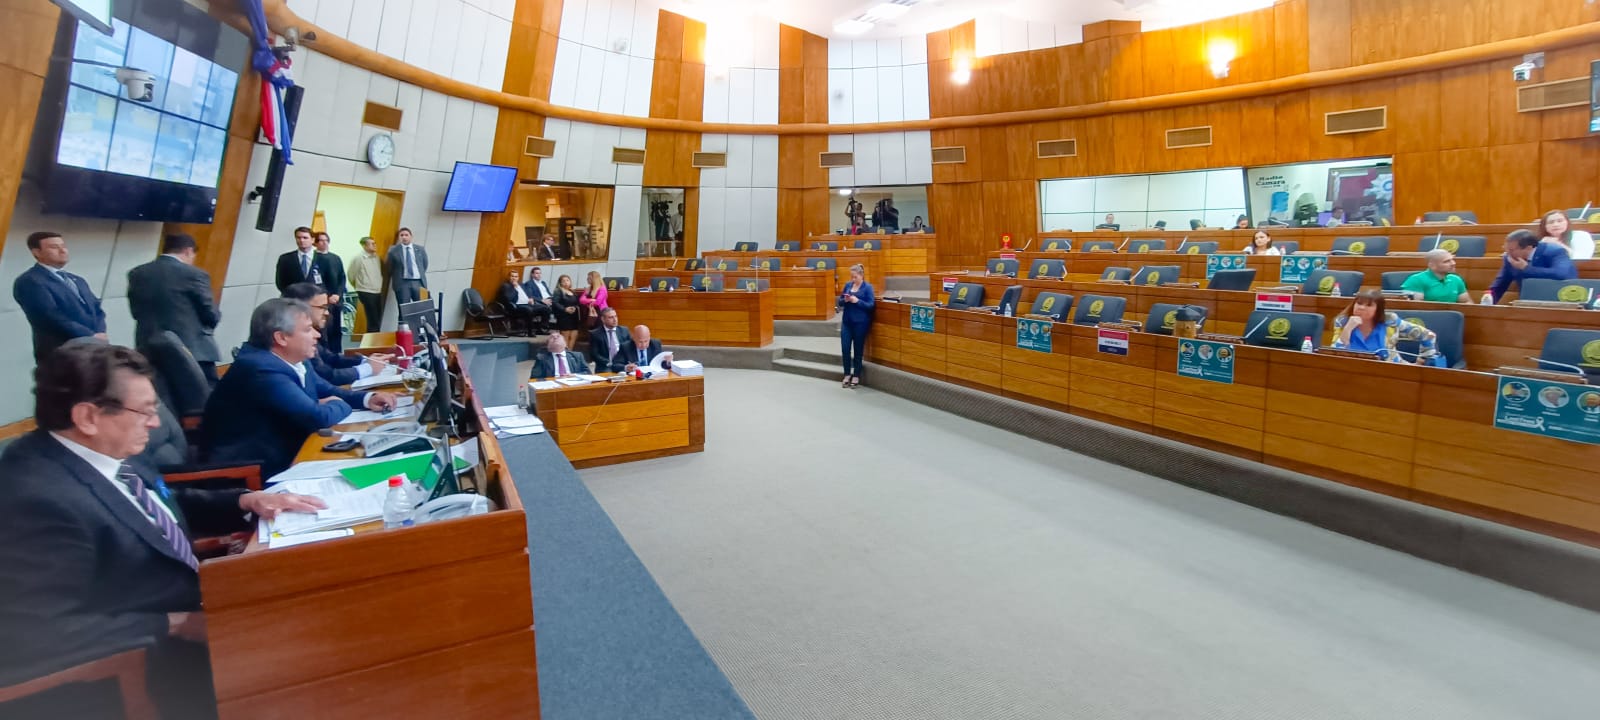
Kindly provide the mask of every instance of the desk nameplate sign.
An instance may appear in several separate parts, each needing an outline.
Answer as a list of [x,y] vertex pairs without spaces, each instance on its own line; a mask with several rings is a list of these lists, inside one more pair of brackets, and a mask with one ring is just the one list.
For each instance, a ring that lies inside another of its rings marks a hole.
[[1496,428],[1521,432],[1580,443],[1600,444],[1600,387],[1542,380],[1532,378],[1499,376],[1493,422]]
[[1177,364],[1177,374],[1186,377],[1227,384],[1233,384],[1236,348],[1229,344],[1185,339],[1180,341]]
[[947,293],[950,292],[959,281],[956,277],[946,276],[942,278],[942,290]]
[[1047,320],[1037,320],[1019,317],[1016,321],[1016,347],[1050,354],[1053,350],[1052,337],[1052,329],[1053,323]]
[[1129,349],[1130,331],[1102,328],[1097,328],[1097,349],[1101,353],[1123,356],[1128,355]]
[[1293,312],[1294,294],[1280,294],[1256,293],[1255,310],[1282,312]]

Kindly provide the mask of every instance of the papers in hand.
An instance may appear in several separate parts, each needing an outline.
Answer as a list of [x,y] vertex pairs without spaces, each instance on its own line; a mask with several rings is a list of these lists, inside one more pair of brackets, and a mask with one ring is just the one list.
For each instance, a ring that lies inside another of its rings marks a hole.
[[385,484],[378,484],[359,490],[341,477],[291,480],[280,482],[266,492],[287,492],[316,496],[328,506],[314,513],[292,512],[280,512],[267,526],[268,534],[288,536],[347,527],[381,518],[383,501],[388,489]]

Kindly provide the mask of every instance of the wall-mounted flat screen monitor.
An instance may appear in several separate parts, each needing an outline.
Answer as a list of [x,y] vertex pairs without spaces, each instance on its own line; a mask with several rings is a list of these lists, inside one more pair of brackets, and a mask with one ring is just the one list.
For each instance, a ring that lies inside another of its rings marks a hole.
[[441,210],[463,212],[505,212],[510,195],[517,182],[517,168],[462,162],[458,161],[455,165]]
[[113,33],[112,21],[113,17],[112,0],[53,0],[55,4],[77,19],[108,35]]

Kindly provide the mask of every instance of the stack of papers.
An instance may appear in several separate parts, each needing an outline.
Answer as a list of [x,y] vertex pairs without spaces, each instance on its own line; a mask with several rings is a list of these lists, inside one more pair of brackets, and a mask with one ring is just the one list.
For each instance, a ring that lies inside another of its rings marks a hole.
[[266,524],[269,535],[293,536],[313,532],[344,528],[382,518],[382,505],[388,489],[384,484],[370,486],[359,490],[341,478],[322,478],[280,482],[266,492],[288,492],[316,496],[328,506],[314,513],[284,512]]
[[703,376],[704,372],[704,368],[700,363],[690,360],[674,360],[672,366],[672,371],[680,376]]
[[395,365],[391,364],[385,367],[383,371],[352,382],[350,386],[352,390],[364,390],[370,388],[402,383],[401,373]]
[[535,391],[557,389],[564,386],[560,383],[552,380],[543,380],[541,381],[534,381],[530,382],[530,386]]
[[584,378],[584,376],[568,376],[555,379],[555,382],[563,386],[573,387],[582,386],[589,384],[593,381]]
[[497,437],[504,437],[536,434],[546,432],[543,423],[538,417],[527,413],[521,408],[513,405],[486,408],[485,413],[493,426]]

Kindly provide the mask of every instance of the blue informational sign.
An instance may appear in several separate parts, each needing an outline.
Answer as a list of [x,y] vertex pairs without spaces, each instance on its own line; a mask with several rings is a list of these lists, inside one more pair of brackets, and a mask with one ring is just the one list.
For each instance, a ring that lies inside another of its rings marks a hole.
[[1016,347],[1024,349],[1047,353],[1052,352],[1052,323],[1048,321],[1022,318],[1016,320]]
[[1240,254],[1212,254],[1207,257],[1206,279],[1211,279],[1217,271],[1222,270],[1247,269],[1248,265],[1248,255]]
[[1494,420],[1494,427],[1580,443],[1600,444],[1600,387],[1545,381],[1528,378],[1501,376],[1499,381]]
[[1236,350],[1232,344],[1188,339],[1179,340],[1177,375],[1227,384],[1233,384]]
[[1280,267],[1280,282],[1288,284],[1300,284],[1305,282],[1312,273],[1327,266],[1327,256],[1299,255],[1288,255],[1282,257]]
[[924,306],[912,306],[910,309],[910,316],[911,328],[916,331],[926,332],[931,333],[935,332],[935,308]]

